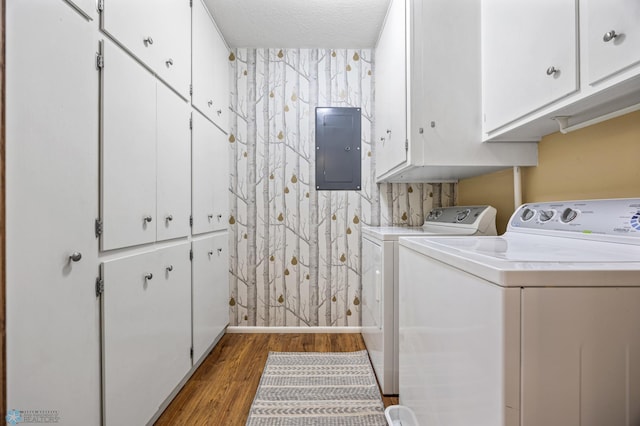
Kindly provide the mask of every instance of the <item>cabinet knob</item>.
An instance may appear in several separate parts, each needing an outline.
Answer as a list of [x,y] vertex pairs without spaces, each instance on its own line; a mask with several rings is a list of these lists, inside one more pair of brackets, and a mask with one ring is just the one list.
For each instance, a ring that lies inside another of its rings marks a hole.
[[167,67],[168,66],[172,66],[174,63],[172,59],[173,58],[169,58],[166,62]]
[[153,40],[150,36],[145,38],[144,37],[143,41],[145,45],[146,46],[151,45],[153,44]]
[[605,42],[609,42],[620,36],[613,30],[610,31],[606,32],[603,37],[603,41]]
[[551,67],[547,68],[546,73],[549,76],[555,75],[556,74],[560,72],[561,71],[553,66],[549,66]]
[[148,215],[143,218],[144,222],[148,223],[151,222],[152,222],[152,216]]
[[69,260],[75,262],[77,262],[81,260],[82,256],[80,252],[74,252],[69,256]]
[[144,276],[145,280],[151,280],[153,278],[153,274],[151,273],[146,273]]
[[419,134],[423,134],[424,133],[424,129],[423,128],[419,128],[418,131]]
[[212,256],[214,253],[213,249],[212,251],[211,249],[208,253],[209,256]]
[[222,110],[220,109],[219,109],[216,111],[218,116],[220,116],[222,114]]
[[222,248],[218,248],[217,251],[218,251],[218,255],[220,255],[221,254],[223,249]]
[[344,150],[348,152],[351,150],[351,147],[347,146]]
[[167,215],[165,219],[167,221],[171,221],[173,220],[173,216],[170,214],[171,215]]
[[166,267],[166,271],[169,272],[171,272],[173,269],[173,265],[170,265]]
[[222,219],[222,214],[218,214],[217,216],[218,220]]

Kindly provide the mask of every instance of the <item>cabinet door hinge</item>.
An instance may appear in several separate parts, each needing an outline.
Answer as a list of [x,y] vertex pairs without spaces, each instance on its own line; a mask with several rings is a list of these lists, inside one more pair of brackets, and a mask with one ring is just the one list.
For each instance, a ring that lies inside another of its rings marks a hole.
[[409,147],[409,143],[407,138],[405,141],[405,150],[408,151]]
[[95,220],[95,227],[94,229],[96,238],[98,238],[102,235],[103,231],[103,224],[102,220],[98,218],[98,219]]
[[98,53],[96,53],[96,69],[99,70],[103,68],[104,66],[104,58],[102,54]]
[[193,259],[193,251],[191,248],[190,251],[189,256],[191,262]]
[[191,214],[189,218],[189,224],[191,228],[193,225],[193,217]]
[[104,290],[104,283],[102,278],[97,276],[95,285],[96,293],[96,297],[100,297],[103,294]]
[[193,0],[189,0],[190,7],[193,7]]
[[190,358],[193,359],[194,351],[193,352],[193,347],[191,347],[190,350]]
[[193,120],[191,117],[189,120],[189,129],[193,129]]
[[104,9],[104,0],[98,0],[98,2],[97,7],[98,11],[102,12]]
[[189,94],[192,95],[193,95],[193,86],[191,83],[189,86]]

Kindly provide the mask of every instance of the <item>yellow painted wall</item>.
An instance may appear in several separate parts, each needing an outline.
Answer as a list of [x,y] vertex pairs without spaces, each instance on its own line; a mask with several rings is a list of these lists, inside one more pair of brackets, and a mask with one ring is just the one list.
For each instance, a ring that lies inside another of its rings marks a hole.
[[[609,198],[640,197],[640,110],[611,120],[563,135],[559,132],[544,137],[539,144],[539,163],[537,167],[522,168],[523,203],[542,201]],[[499,233],[504,232],[509,218],[514,210],[512,169],[481,176],[462,180],[458,184],[458,205],[491,204],[498,209],[497,227]]]

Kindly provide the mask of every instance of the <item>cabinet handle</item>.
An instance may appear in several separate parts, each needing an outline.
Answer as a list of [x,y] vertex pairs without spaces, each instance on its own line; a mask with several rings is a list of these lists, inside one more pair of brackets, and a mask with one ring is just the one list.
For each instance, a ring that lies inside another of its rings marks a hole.
[[146,281],[149,280],[151,280],[153,278],[153,274],[151,273],[146,273],[144,277]]
[[208,105],[210,108],[213,104],[213,101],[211,100],[208,101]]
[[561,71],[553,66],[551,66],[546,70],[546,74],[549,76],[555,75],[556,74],[560,72]]
[[74,252],[69,256],[69,260],[75,262],[77,262],[81,260],[82,256],[80,252]]
[[168,66],[172,66],[174,63],[172,59],[170,58],[166,61],[166,65]]
[[143,41],[145,45],[146,46],[151,45],[153,44],[153,40],[150,36],[145,38],[144,37]]
[[173,269],[173,265],[170,265],[166,267],[166,271],[169,272],[171,272]]
[[144,222],[148,222],[146,223],[152,222],[152,216],[148,215],[143,218]]
[[613,30],[610,31],[606,32],[603,37],[603,41],[605,42],[609,42],[620,36]]
[[173,216],[170,214],[171,215],[167,215],[165,219],[167,220],[165,221],[171,221],[173,220]]

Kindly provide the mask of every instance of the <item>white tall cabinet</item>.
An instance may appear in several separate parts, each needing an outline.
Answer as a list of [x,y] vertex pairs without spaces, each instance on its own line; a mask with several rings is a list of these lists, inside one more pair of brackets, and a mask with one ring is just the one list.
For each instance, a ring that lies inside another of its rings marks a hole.
[[8,0],[6,12],[7,62],[6,68],[7,342],[7,408],[22,411],[26,423],[30,413],[46,410],[51,419],[67,425],[113,425],[153,423],[222,335],[228,322],[227,224],[228,220],[228,142],[225,134],[228,93],[227,49],[208,13],[200,1],[192,19],[206,18],[213,28],[221,55],[212,53],[215,74],[205,75],[216,94],[216,106],[226,112],[213,118],[202,115],[191,102],[191,1]]
[[452,181],[518,165],[523,166],[537,165],[537,145],[533,143],[509,144],[481,144],[481,87],[480,2],[473,0],[393,0],[376,49],[376,70],[381,69],[382,75],[376,75],[376,132],[376,152],[381,152],[381,160],[376,169],[377,181],[382,182],[421,182]]
[[100,363],[99,300],[95,293],[95,281],[98,270],[98,241],[92,231],[98,212],[98,74],[95,64],[95,54],[98,49],[98,35],[91,23],[63,1],[9,0],[6,7],[6,325],[7,408],[18,410],[51,410],[62,425],[100,425]]

